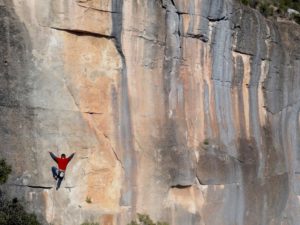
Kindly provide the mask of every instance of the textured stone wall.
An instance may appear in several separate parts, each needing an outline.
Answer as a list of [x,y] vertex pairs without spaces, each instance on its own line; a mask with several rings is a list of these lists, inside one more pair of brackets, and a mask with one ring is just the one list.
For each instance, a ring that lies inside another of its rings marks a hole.
[[[13,171],[6,188],[12,196],[16,196],[28,203],[28,211],[35,211],[44,224],[67,225],[80,224],[85,221],[94,221],[106,225],[116,224],[125,225],[137,212],[150,214],[152,218],[166,221],[173,225],[295,225],[300,223],[299,213],[300,207],[298,197],[300,192],[298,152],[300,77],[300,26],[289,22],[277,22],[265,19],[256,11],[229,0],[73,0],[23,0],[0,0],[0,111],[0,152],[13,166]],[[70,165],[61,189],[56,192],[50,170],[52,163],[48,150],[57,154],[77,152]]]

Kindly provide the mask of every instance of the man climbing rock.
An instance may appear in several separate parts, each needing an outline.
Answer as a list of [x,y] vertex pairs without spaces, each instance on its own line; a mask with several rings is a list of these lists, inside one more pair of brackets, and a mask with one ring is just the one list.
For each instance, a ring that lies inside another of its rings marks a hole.
[[62,181],[64,178],[65,172],[68,164],[71,160],[74,157],[75,153],[71,154],[67,159],[65,154],[61,154],[61,156],[60,158],[56,156],[55,155],[54,153],[50,152],[49,153],[53,160],[58,164],[58,168],[54,166],[52,168],[52,173],[55,180],[57,180],[57,183],[56,190],[58,190],[60,186]]

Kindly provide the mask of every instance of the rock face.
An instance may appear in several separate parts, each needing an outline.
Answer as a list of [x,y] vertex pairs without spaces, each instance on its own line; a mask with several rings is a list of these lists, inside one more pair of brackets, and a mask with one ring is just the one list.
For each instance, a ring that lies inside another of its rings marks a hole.
[[[299,141],[300,55],[300,26],[291,23],[270,21],[264,18],[256,11],[229,0],[144,0],[140,1],[106,0],[23,0],[0,0],[0,80],[0,128],[1,154],[13,167],[13,173],[5,187],[10,194],[19,198],[28,204],[28,210],[35,212],[44,224],[71,225],[92,221],[107,225],[117,224],[124,225],[134,217],[137,212],[149,214],[153,219],[166,221],[173,225],[295,225],[300,223],[299,209],[300,179]],[[76,156],[71,162],[61,189],[56,192],[50,169],[54,164],[47,151],[52,151],[56,154],[76,152]]]

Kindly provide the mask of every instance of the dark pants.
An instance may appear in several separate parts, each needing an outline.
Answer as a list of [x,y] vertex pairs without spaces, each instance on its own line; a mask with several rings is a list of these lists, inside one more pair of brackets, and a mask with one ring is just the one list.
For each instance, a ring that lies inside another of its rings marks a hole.
[[56,190],[58,190],[60,186],[63,179],[64,178],[60,178],[59,175],[60,171],[59,173],[59,169],[54,166],[52,168],[52,173],[54,178],[56,178],[57,182]]

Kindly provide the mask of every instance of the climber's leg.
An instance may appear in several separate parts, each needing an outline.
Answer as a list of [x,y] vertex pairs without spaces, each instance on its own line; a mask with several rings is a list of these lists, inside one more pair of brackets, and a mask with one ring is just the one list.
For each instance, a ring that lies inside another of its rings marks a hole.
[[56,180],[57,180],[58,174],[58,169],[57,168],[53,166],[52,169],[53,178]]
[[63,178],[58,177],[57,185],[56,189],[57,191],[60,187],[61,183],[63,179]]

